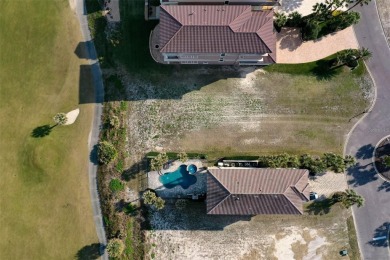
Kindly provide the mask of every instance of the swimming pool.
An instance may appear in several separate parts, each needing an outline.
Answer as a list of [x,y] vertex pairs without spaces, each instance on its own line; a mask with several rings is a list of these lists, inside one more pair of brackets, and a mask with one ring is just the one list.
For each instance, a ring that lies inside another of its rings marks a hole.
[[176,187],[174,186],[180,185],[183,189],[187,189],[188,188],[192,185],[196,183],[197,179],[196,177],[190,174],[187,170],[187,166],[183,164],[184,165],[180,165],[176,171],[172,172],[165,173],[165,174],[159,177],[160,182],[162,183],[165,188],[170,189]]

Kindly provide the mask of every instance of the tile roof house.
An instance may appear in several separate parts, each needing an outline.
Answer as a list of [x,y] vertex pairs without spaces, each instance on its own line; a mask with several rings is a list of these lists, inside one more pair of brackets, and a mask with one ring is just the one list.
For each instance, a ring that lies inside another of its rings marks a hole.
[[206,201],[207,207],[207,214],[230,215],[247,215],[270,214],[303,214],[303,203],[309,201],[310,192],[308,184],[309,171],[298,169],[268,169],[254,168],[250,169],[246,168],[217,168],[215,169],[210,169],[207,178],[207,197]]
[[273,10],[266,10],[248,5],[161,5],[159,14],[160,18],[160,22],[152,33],[150,40],[150,48],[152,56],[156,61],[167,64],[196,64],[243,65],[264,65],[274,63],[276,59],[276,37],[273,25]]

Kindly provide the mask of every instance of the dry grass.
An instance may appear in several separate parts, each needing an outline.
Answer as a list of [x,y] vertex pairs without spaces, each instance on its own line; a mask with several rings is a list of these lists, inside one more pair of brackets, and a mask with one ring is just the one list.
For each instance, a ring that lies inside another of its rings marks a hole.
[[369,103],[370,79],[355,77],[347,70],[331,81],[320,81],[311,76],[268,73],[260,70],[225,68],[195,68],[189,69],[182,67],[180,71],[167,75],[156,74],[151,73],[148,79],[129,76],[125,70],[120,71],[122,81],[128,92],[128,98],[132,114],[129,119],[132,153],[141,153],[163,147],[167,150],[182,150],[208,153],[210,157],[225,156],[233,154],[250,154],[287,152],[296,153],[307,152],[317,154],[329,151],[341,153],[345,136],[354,122],[348,122],[353,117],[363,112]]
[[[87,139],[91,124],[92,106],[78,104],[79,93],[80,61],[73,53],[81,38],[77,20],[69,8],[67,1],[33,0],[19,1],[2,1],[2,8],[0,36],[0,76],[1,82],[0,123],[1,141],[0,163],[3,167],[0,185],[1,224],[0,259],[71,259],[83,247],[97,242],[90,201],[87,170],[88,154]],[[31,138],[32,129],[42,125],[51,124],[53,115],[58,112],[67,112],[80,106],[80,115],[74,125],[53,128],[49,135],[41,138]]]

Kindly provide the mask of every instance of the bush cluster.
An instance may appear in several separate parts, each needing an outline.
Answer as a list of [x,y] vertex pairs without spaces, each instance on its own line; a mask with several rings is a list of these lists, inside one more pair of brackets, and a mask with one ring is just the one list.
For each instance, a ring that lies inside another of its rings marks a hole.
[[125,184],[120,181],[120,180],[115,178],[110,181],[109,186],[110,190],[114,193],[116,193],[120,191],[123,191],[125,187]]
[[312,156],[308,154],[304,154],[300,156],[283,153],[284,154],[265,156],[259,156],[259,162],[261,167],[280,168],[294,168],[307,169],[313,175],[323,173],[327,170],[333,171],[337,173],[343,172],[347,167],[351,166],[356,162],[352,156],[347,156],[344,158],[340,155],[332,153],[326,153],[321,157],[316,156]]
[[296,11],[291,13],[287,16],[286,14],[282,13],[275,13],[274,26],[279,33],[282,27],[296,27],[301,28],[302,38],[304,41],[310,40],[314,40],[326,35],[337,31],[342,30],[352,25],[357,23],[360,19],[360,15],[358,12],[350,11],[345,12],[330,8],[331,7],[321,4],[316,4],[313,8],[313,13],[306,16],[303,16]]

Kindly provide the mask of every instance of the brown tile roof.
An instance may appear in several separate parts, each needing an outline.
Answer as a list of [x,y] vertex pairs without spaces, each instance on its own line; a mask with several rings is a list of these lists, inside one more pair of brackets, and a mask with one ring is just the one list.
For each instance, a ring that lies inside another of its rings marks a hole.
[[268,214],[303,214],[303,201],[308,201],[309,197],[308,178],[308,171],[295,169],[257,169],[230,168],[226,169],[210,169],[207,179],[207,214],[247,215]]
[[161,52],[204,53],[269,53],[276,48],[276,38],[273,27],[273,11],[252,11],[252,7],[248,5],[230,5],[226,6],[216,5],[162,5],[160,15],[160,25],[161,23],[160,36]]

